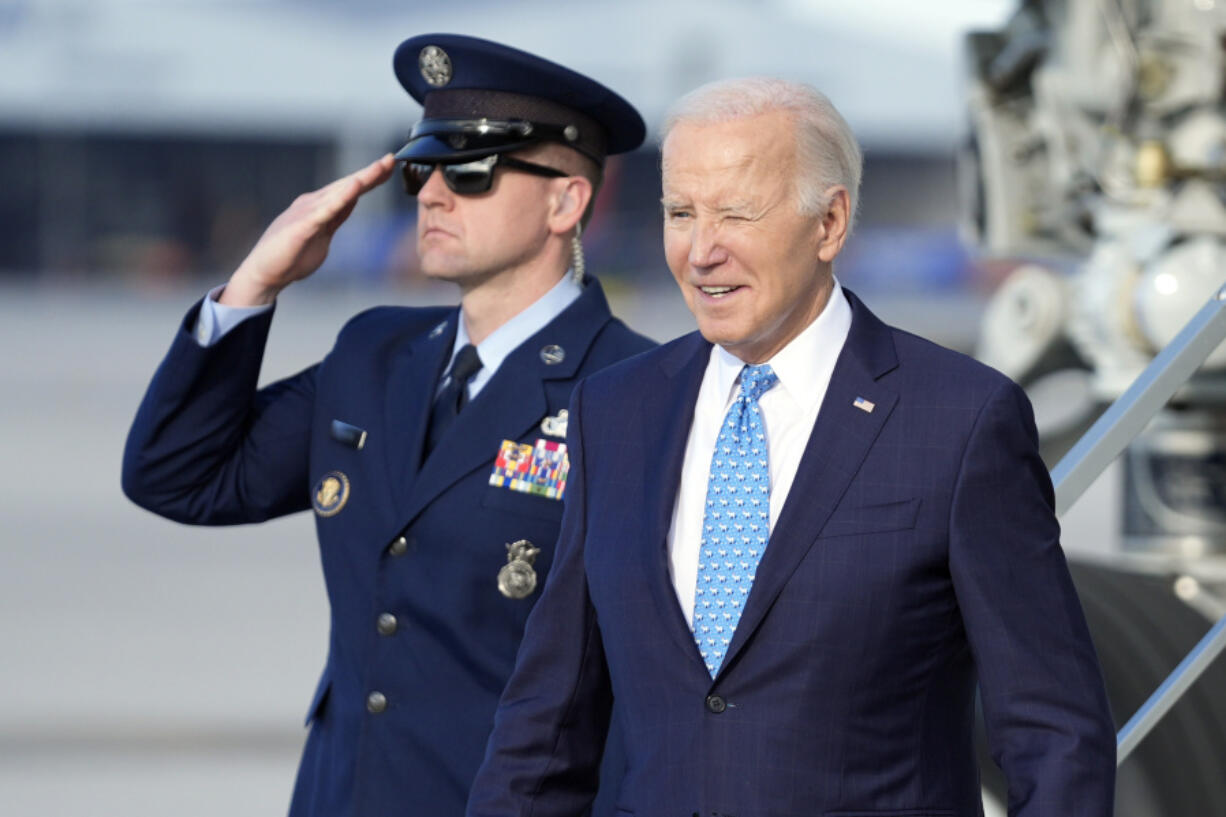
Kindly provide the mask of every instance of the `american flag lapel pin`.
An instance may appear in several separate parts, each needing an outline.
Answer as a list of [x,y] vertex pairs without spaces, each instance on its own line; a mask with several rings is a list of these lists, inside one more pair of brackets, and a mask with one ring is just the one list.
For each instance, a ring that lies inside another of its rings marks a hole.
[[874,403],[858,395],[853,402],[853,406],[867,413],[871,413],[875,407]]

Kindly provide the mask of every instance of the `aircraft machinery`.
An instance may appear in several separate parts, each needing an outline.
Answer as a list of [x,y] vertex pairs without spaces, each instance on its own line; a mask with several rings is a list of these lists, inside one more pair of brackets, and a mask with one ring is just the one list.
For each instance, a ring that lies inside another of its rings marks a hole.
[[[985,315],[979,355],[1033,392],[1059,393],[1058,408],[1039,419],[1045,457],[1051,466],[1226,281],[1226,0],[1026,0],[1001,30],[971,33],[966,40],[971,135],[961,163],[966,233],[991,256],[1031,259],[1002,283]],[[1226,348],[1224,343],[1125,452],[1121,549],[1104,559],[1074,558],[1072,569],[1100,655],[1117,724],[1129,718],[1226,608]],[[1154,817],[1226,813],[1226,695],[1226,669],[1219,660],[1152,732],[1119,770],[1117,816]],[[987,801],[1004,802],[1002,779],[986,772]]]

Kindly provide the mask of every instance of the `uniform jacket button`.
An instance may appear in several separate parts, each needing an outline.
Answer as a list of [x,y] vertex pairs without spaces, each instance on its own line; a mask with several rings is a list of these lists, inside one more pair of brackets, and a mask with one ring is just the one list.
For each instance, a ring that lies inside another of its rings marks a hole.
[[408,543],[406,537],[402,536],[398,536],[389,546],[388,551],[391,556],[401,556],[408,550]]
[[378,714],[384,711],[387,706],[387,699],[385,695],[378,691],[373,691],[367,696],[366,705],[367,711],[373,714]]
[[396,616],[388,612],[384,612],[378,616],[377,623],[377,630],[380,635],[387,636],[391,636],[397,631],[398,623]]
[[727,707],[726,701],[720,695],[711,695],[706,698],[706,707],[711,713],[718,714],[723,713]]

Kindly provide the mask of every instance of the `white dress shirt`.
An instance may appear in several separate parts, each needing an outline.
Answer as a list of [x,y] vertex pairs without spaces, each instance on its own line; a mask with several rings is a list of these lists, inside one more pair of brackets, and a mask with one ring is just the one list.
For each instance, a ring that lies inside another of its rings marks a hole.
[[[505,358],[521,344],[546,326],[582,294],[582,287],[568,271],[556,285],[539,299],[498,328],[476,347],[483,368],[470,379],[467,387],[468,399],[472,400],[496,372]],[[217,300],[225,285],[210,290],[201,307],[193,333],[198,343],[206,348],[215,344],[227,333],[247,319],[270,310],[273,306],[237,307],[219,304]],[[464,322],[460,319],[451,354],[443,371],[448,371],[460,349],[470,342]],[[446,385],[447,377],[436,387],[440,390]]]
[[[820,315],[784,348],[768,361],[779,381],[758,400],[767,438],[771,487],[769,519],[772,531],[787,498],[851,324],[851,309],[836,279],[829,300]],[[719,346],[713,346],[698,394],[693,419],[686,445],[678,493],[667,541],[673,585],[687,622],[692,624],[697,567],[710,466],[723,418],[739,392],[739,374],[745,363]]]

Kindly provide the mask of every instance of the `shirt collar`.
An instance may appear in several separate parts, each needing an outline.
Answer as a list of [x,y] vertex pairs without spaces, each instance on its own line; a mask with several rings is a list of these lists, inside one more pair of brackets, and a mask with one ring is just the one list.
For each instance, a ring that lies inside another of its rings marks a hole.
[[[483,382],[494,373],[505,358],[525,341],[547,325],[582,294],[582,287],[568,271],[556,285],[531,305],[513,317],[493,332],[476,347],[483,366],[479,374]],[[445,371],[449,369],[459,351],[470,342],[461,312],[451,355]]]
[[[767,361],[778,378],[779,384],[801,407],[812,407],[819,403],[825,392],[827,378],[814,377],[815,371],[832,370],[849,331],[852,317],[850,307],[838,281],[834,278],[832,290],[825,306],[817,318],[773,357]],[[733,391],[745,362],[720,346],[715,346],[719,393],[726,406],[734,396]]]

